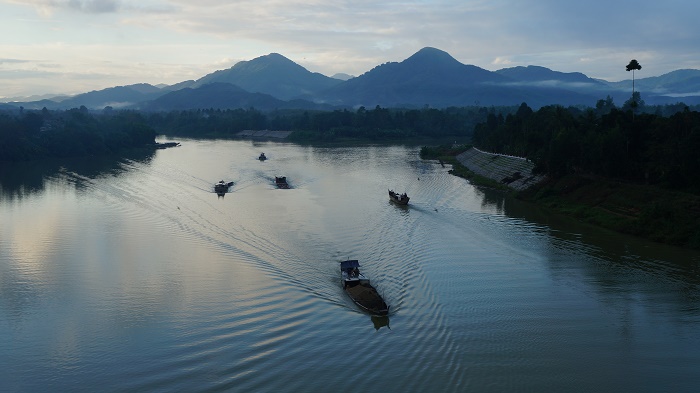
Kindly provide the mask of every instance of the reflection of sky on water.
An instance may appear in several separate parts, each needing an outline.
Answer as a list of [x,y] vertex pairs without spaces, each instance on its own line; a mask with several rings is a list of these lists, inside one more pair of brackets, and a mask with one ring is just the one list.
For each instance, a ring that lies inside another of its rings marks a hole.
[[[384,384],[387,372],[402,376],[403,387],[471,380],[511,386],[553,377],[562,386],[571,386],[569,378],[580,377],[600,388],[653,369],[653,364],[637,354],[652,348],[660,359],[683,354],[695,366],[698,358],[683,351],[698,335],[689,329],[697,320],[697,270],[680,262],[694,253],[667,249],[555,220],[492,190],[475,188],[434,162],[420,162],[416,150],[399,147],[322,148],[232,141],[183,143],[183,148],[160,151],[152,161],[125,160],[98,174],[61,169],[44,180],[42,191],[0,200],[0,349],[20,362],[10,368],[20,376],[24,369],[64,387],[77,380],[94,388],[97,374],[128,391],[160,384],[163,390],[222,388],[206,378],[214,373],[230,387],[280,387],[282,376],[303,375],[305,385],[333,377],[335,371],[361,369],[368,385]],[[338,260],[356,257],[392,307],[391,320],[377,320],[359,311],[343,293],[338,281]],[[390,203],[386,188],[406,188],[412,203],[403,208]],[[218,198],[210,187],[221,178],[236,182],[225,198]],[[279,191],[273,184],[274,175],[286,175],[295,188]],[[631,361],[622,375],[606,374],[615,361]],[[346,339],[366,349],[347,352]],[[271,158],[263,164],[256,159],[261,150]],[[592,363],[591,372],[581,373],[582,365]]]

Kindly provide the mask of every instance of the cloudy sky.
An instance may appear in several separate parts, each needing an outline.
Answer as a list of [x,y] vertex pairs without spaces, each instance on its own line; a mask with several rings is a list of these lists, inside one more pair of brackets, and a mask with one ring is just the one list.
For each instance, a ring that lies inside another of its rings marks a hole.
[[403,60],[427,45],[444,50],[461,62],[492,70],[521,65],[539,65],[563,72],[582,72],[591,77],[617,81],[632,78],[624,66],[634,57],[643,67],[636,77],[656,76],[681,68],[700,68],[700,2],[681,0],[649,1],[595,0],[581,1],[543,0],[397,0],[382,2],[362,0],[345,1],[323,0],[0,0],[0,98],[50,93],[77,93],[133,83],[171,84],[190,79],[197,79],[213,71],[228,68],[237,62],[276,52],[312,71],[330,76],[336,73],[359,75],[382,63]]

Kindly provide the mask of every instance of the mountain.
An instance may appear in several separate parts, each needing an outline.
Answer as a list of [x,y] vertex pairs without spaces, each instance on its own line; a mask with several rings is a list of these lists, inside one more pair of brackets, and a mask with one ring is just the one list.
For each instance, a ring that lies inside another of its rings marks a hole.
[[125,86],[119,86],[91,92],[78,95],[60,102],[60,107],[65,108],[73,108],[82,105],[91,108],[103,108],[107,106],[111,106],[116,108],[127,107],[143,101],[151,100],[162,94],[162,90],[152,85],[143,83]]
[[[634,82],[636,91],[640,91],[644,95],[649,92],[654,95],[674,97],[692,96],[696,96],[700,95],[700,70],[692,69],[681,69],[660,76],[641,78],[635,78]],[[632,87],[632,79],[618,82],[606,82],[611,86],[618,89],[630,91]]]
[[191,87],[197,87],[216,82],[233,84],[253,93],[265,93],[283,100],[287,100],[334,86],[342,82],[342,80],[328,77],[318,73],[313,73],[276,52],[250,60],[238,62],[233,67],[206,75],[195,82]]
[[[334,78],[311,72],[281,55],[274,53],[238,63],[229,69],[216,71],[196,80],[189,80],[167,86],[154,86],[146,83],[108,88],[68,97],[56,97],[29,102],[14,102],[3,108],[50,109],[68,109],[83,106],[99,111],[106,106],[168,111],[173,109],[216,108],[226,109],[255,107],[262,110],[287,108],[302,109],[325,109],[375,106],[412,108],[428,106],[437,108],[475,105],[486,106],[519,105],[524,102],[533,108],[554,104],[594,106],[598,100],[611,96],[616,104],[621,105],[630,97],[632,81],[611,82],[593,79],[579,72],[564,73],[538,66],[504,68],[493,72],[476,66],[463,64],[442,50],[426,47],[401,62],[388,62],[377,66],[357,77],[338,75]],[[662,76],[635,79],[635,87],[647,105],[684,103],[688,105],[700,105],[700,70],[676,70]]]
[[314,100],[340,105],[372,107],[376,105],[387,107],[397,106],[420,107],[427,105],[436,107],[482,105],[516,105],[525,102],[535,107],[548,104],[559,103],[566,105],[588,102],[592,106],[595,102],[593,97],[573,91],[563,90],[554,86],[527,86],[511,76],[489,71],[475,66],[462,64],[447,53],[435,48],[426,47],[400,63],[392,62],[383,64],[357,77],[314,95]]
[[531,65],[526,67],[521,66],[502,69],[495,71],[497,74],[505,76],[515,81],[525,84],[530,84],[534,86],[541,86],[569,88],[592,88],[597,89],[606,87],[605,84],[597,80],[590,78],[584,74],[578,72],[566,73],[555,71],[544,67]]
[[193,88],[189,87],[167,93],[151,101],[140,104],[137,108],[146,111],[163,111],[197,109],[206,108],[221,109],[252,108],[264,111],[279,109],[307,109],[330,110],[330,107],[299,100],[291,101],[280,100],[268,94],[249,92],[229,83],[216,82]]
[[344,73],[337,73],[333,75],[332,74],[331,78],[338,79],[344,81],[346,81],[354,77],[355,76]]
[[188,80],[186,81],[180,82],[175,84],[161,87],[161,90],[165,92],[169,92],[178,90],[193,86],[196,82],[193,80]]
[[38,101],[20,103],[29,109],[41,109],[45,107],[48,109],[68,109],[85,106],[91,109],[102,109],[107,106],[111,106],[115,108],[121,108],[130,107],[141,102],[149,101],[165,93],[161,89],[149,84],[143,83],[125,86],[119,86],[91,92],[80,94],[67,98],[58,101],[54,99],[50,100],[46,99]]

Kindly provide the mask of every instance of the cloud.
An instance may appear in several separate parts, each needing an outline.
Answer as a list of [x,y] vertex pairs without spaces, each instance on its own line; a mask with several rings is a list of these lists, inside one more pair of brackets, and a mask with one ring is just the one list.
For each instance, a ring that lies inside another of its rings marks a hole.
[[[595,0],[574,3],[557,0],[395,0],[388,2],[360,0],[0,0],[0,12],[8,16],[0,27],[0,33],[13,39],[0,47],[5,58],[42,58],[71,70],[93,70],[130,81],[139,76],[143,82],[169,83],[198,78],[215,70],[229,67],[237,62],[276,52],[285,56],[312,71],[330,75],[341,72],[358,76],[382,63],[404,60],[425,46],[442,49],[461,62],[495,70],[503,67],[539,65],[561,72],[582,72],[591,77],[613,81],[630,78],[623,68],[634,57],[644,66],[643,74],[653,76],[681,68],[699,68],[700,25],[694,20],[700,11],[700,3],[685,0],[645,1],[628,4],[619,1]],[[32,20],[11,18],[19,7],[32,7],[47,18]],[[62,43],[60,48],[46,48],[53,43]]]
[[67,7],[74,10],[89,13],[108,13],[117,12],[122,4],[116,0],[67,0]]
[[173,7],[167,3],[160,1],[145,0],[141,1],[113,0],[5,0],[10,3],[32,6],[42,15],[48,17],[59,11],[65,11],[89,14],[104,14],[124,12],[149,13],[166,13],[174,11]]
[[7,64],[18,64],[31,62],[31,60],[14,59],[0,58],[0,65]]
[[513,62],[507,58],[501,57],[497,57],[490,63],[497,66],[509,66],[513,64]]

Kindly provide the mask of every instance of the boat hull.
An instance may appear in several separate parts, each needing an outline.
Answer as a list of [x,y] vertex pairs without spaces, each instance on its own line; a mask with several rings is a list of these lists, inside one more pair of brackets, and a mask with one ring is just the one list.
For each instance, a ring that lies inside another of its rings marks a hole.
[[374,287],[367,283],[364,283],[353,286],[349,286],[344,289],[348,295],[355,304],[364,310],[374,315],[388,315],[389,311],[389,306],[384,301],[380,295]]
[[389,311],[389,307],[375,288],[370,284],[370,280],[362,273],[359,270],[360,265],[358,260],[347,260],[340,263],[341,283],[345,291],[355,304],[364,310],[374,315],[383,316],[388,315]]

